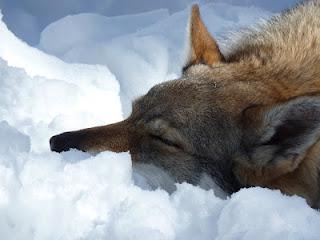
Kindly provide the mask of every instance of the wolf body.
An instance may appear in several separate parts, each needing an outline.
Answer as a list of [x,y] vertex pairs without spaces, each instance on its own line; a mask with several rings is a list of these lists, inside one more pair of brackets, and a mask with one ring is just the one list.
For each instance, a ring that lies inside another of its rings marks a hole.
[[243,187],[258,186],[281,190],[285,194],[303,196],[311,206],[317,207],[320,195],[320,18],[320,1],[308,1],[248,30],[239,33],[227,43],[225,51],[222,53],[217,43],[207,30],[201,18],[198,6],[193,5],[189,25],[188,54],[181,78],[162,83],[153,87],[148,93],[133,102],[132,113],[127,119],[119,123],[60,134],[50,139],[51,150],[59,152],[74,148],[90,152],[98,152],[108,150],[117,152],[130,151],[134,163],[147,163],[163,168],[178,182],[197,183],[202,173],[206,173],[227,193],[231,194]]

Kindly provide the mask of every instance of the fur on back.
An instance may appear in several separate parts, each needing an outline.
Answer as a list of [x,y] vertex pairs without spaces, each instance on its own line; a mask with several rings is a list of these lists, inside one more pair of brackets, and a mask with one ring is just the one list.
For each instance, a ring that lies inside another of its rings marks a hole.
[[298,63],[302,64],[311,59],[319,61],[320,57],[320,0],[314,0],[312,1],[307,1],[278,15],[274,16],[271,20],[262,22],[253,27],[235,34],[230,39],[232,43],[230,47],[226,49],[225,57],[230,61],[238,60],[243,58],[250,57],[267,58],[268,60],[279,61],[288,61],[289,59],[293,59]]
[[[276,82],[282,85],[272,86],[279,91],[283,96],[286,99],[299,95],[319,91],[320,85],[320,0],[302,2],[295,7],[275,16],[268,21],[264,21],[258,24],[254,27],[243,30],[237,33],[233,33],[228,41],[224,43],[224,55],[227,62],[242,62],[251,68],[254,68],[257,74],[269,76],[268,78],[262,78],[261,81]],[[289,91],[286,89],[290,84]],[[299,89],[294,88],[299,85]],[[250,81],[250,77],[246,80]]]

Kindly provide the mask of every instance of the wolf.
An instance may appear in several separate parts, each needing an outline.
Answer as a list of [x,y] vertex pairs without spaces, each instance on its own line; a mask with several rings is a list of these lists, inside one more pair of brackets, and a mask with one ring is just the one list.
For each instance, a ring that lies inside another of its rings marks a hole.
[[163,169],[177,182],[187,182],[196,185],[202,173],[208,174],[220,188],[228,194],[232,194],[241,188],[257,186],[281,190],[284,194],[301,196],[313,207],[318,207],[320,192],[320,33],[320,1],[313,0],[302,3],[254,27],[240,32],[226,43],[227,48],[222,51],[217,42],[208,31],[201,17],[198,5],[192,5],[188,28],[188,54],[180,78],[165,82],[154,86],[144,95],[133,102],[131,115],[126,119],[118,123],[59,134],[50,139],[51,151],[62,152],[73,148],[88,152],[97,153],[103,151],[130,152],[133,163],[141,163],[152,164]]

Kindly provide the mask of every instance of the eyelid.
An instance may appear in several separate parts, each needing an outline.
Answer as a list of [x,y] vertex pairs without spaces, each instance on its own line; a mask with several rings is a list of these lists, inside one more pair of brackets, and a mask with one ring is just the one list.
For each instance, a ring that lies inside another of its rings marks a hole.
[[175,147],[177,148],[181,148],[180,146],[172,141],[161,136],[156,135],[152,134],[150,136],[154,139],[160,141],[165,144],[169,146]]

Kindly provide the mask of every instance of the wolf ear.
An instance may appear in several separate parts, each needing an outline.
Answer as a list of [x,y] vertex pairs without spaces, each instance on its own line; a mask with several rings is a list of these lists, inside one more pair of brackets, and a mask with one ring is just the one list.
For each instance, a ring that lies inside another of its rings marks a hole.
[[201,63],[208,65],[212,65],[219,62],[224,61],[224,57],[223,57],[217,44],[213,37],[211,36],[201,18],[198,4],[194,4],[192,7],[191,14],[188,27],[188,53],[186,63],[184,69],[192,65]]
[[[260,181],[266,181],[292,171],[299,165],[309,148],[317,142],[320,135],[320,96],[303,96],[272,106],[257,106],[246,109],[243,114],[244,129],[245,129],[243,149],[244,154],[240,154],[236,159],[237,163],[248,168],[242,172],[246,174],[247,181],[258,185]],[[251,181],[248,176],[248,169],[257,171],[251,175]]]

